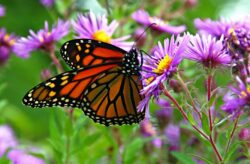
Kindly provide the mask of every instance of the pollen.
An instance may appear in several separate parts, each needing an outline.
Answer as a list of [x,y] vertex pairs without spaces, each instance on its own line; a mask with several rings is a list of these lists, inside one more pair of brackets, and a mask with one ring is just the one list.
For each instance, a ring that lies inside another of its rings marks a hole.
[[154,77],[150,77],[146,79],[146,83],[147,85],[151,83],[154,79]]
[[111,42],[111,39],[109,35],[103,30],[99,30],[95,32],[92,37],[93,37],[93,39],[104,42],[109,43]]
[[9,34],[5,34],[7,35],[4,35],[4,40],[6,41],[10,38]]
[[158,64],[157,63],[157,68],[156,68],[152,71],[158,74],[161,74],[165,71],[163,70],[167,70],[170,66],[172,62],[172,59],[167,53],[164,58],[160,60]]
[[248,96],[250,93],[250,86],[248,86],[246,91],[242,91],[240,97],[240,98],[244,98]]

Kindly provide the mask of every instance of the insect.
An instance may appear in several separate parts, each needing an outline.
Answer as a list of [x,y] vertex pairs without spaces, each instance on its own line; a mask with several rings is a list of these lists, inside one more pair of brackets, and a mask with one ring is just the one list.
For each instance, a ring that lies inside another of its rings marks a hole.
[[60,51],[62,57],[73,70],[62,73],[39,84],[26,93],[23,99],[23,103],[28,106],[35,108],[49,107],[56,106],[81,108],[85,114],[98,123],[104,124],[105,126],[114,125],[118,125],[138,123],[145,117],[145,109],[141,112],[136,111],[139,103],[145,96],[139,94],[142,87],[142,83],[140,80],[140,72],[142,64],[138,58],[138,54],[142,54],[137,49],[133,48],[128,52],[123,50],[118,47],[102,42],[94,40],[82,39],[75,39],[64,43]]

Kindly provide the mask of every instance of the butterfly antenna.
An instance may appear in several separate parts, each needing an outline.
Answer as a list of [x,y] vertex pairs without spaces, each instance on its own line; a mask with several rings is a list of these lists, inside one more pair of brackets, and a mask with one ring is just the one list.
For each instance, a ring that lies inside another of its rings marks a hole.
[[155,23],[151,23],[151,24],[147,26],[143,32],[138,36],[140,37],[137,37],[132,47],[133,48],[134,48],[136,44],[142,37],[145,32],[150,28],[155,25],[157,24]]
[[140,50],[140,53],[143,54],[147,55],[148,57],[155,61],[157,61],[157,59],[153,58],[153,57],[143,50]]

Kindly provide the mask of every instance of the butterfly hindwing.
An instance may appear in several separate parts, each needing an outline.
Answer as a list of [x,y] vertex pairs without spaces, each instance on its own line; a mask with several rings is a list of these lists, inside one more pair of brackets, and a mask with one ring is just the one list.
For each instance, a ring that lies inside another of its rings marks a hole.
[[139,76],[135,75],[131,76],[126,76],[122,74],[120,69],[115,68],[106,72],[92,83],[88,88],[83,99],[83,106],[82,108],[85,114],[92,118],[96,122],[106,125],[106,126],[113,125],[131,124],[140,122],[144,118],[145,114],[145,109],[142,113],[137,111],[137,107],[144,96],[140,95],[140,90],[142,86],[141,82],[139,80]]
[[71,68],[76,69],[93,66],[96,65],[112,63],[121,63],[123,57],[126,52],[126,51],[112,45],[102,42],[93,40],[85,39],[74,39],[76,40],[71,40],[63,44],[60,51],[62,56],[62,57]]

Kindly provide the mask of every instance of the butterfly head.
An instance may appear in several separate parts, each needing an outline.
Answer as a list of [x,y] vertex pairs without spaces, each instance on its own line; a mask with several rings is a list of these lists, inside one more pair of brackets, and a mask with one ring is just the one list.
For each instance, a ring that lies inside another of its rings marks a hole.
[[124,55],[122,65],[122,73],[124,73],[126,75],[139,75],[139,72],[141,68],[141,65],[139,63],[138,54],[140,53],[136,48],[132,48],[131,50]]

